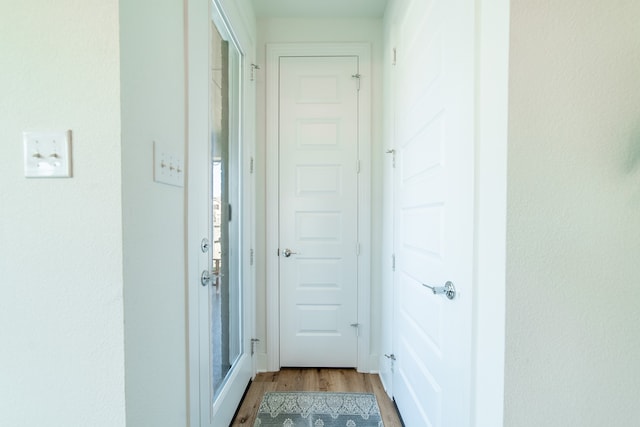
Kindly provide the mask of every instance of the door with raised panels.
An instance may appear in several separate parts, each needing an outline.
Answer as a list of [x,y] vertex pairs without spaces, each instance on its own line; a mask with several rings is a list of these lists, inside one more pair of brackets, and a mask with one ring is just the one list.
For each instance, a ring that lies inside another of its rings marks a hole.
[[358,251],[358,56],[338,56],[334,57],[280,57],[279,122],[279,184],[280,366],[351,367],[357,366],[358,298],[357,256]]
[[[474,189],[474,3],[470,0],[412,0],[399,26],[396,80],[397,96],[395,189],[395,242],[396,268],[394,279],[395,297],[393,394],[406,425],[413,427],[461,427],[470,425],[473,251]],[[446,295],[444,287],[450,280],[458,293]]]

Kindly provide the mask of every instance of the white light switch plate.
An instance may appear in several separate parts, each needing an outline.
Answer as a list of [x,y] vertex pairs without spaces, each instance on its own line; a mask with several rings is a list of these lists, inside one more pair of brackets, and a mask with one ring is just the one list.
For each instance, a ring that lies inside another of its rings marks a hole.
[[50,178],[71,177],[71,131],[55,131],[51,132],[23,132],[24,156],[24,169],[25,177],[36,178]]
[[183,156],[179,155],[174,151],[169,150],[154,141],[153,146],[154,168],[154,181],[160,183],[181,187],[184,187],[184,165]]

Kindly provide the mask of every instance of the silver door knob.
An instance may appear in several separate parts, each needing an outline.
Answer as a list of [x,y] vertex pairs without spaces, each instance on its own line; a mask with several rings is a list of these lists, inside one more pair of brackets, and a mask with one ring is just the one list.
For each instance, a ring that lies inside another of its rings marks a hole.
[[285,257],[289,257],[293,254],[297,254],[297,252],[293,252],[292,250],[287,248],[288,249],[284,249],[283,252],[282,252]]
[[220,278],[224,276],[225,275],[217,273],[207,270],[203,270],[201,276],[201,284],[202,286],[206,286],[210,284],[212,284],[217,287],[218,287],[220,280]]
[[211,275],[209,271],[210,270],[203,270],[201,276],[201,284],[202,286],[206,286],[210,284],[211,282]]
[[444,286],[440,287],[436,287],[423,284],[422,285],[430,289],[436,295],[440,294],[444,294],[449,300],[453,300],[456,295],[456,289],[451,281],[447,281]]

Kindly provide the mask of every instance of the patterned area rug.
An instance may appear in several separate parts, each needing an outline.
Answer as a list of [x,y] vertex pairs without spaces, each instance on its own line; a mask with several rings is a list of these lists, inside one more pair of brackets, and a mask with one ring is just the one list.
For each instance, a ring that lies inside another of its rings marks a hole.
[[379,409],[374,395],[366,393],[296,392],[267,392],[264,396],[260,406],[254,427],[276,426],[283,427],[383,427]]

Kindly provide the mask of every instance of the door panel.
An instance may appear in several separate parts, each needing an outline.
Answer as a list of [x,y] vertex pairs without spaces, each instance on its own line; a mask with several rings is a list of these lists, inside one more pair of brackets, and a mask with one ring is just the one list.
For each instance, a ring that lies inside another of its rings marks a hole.
[[[352,76],[358,73],[358,57],[284,57],[280,59],[279,184],[280,300],[280,366],[357,366],[357,329],[351,325],[357,323],[357,216],[358,102],[357,83]],[[286,257],[282,251],[287,248],[296,253]]]
[[[406,425],[416,426],[467,426],[470,421],[472,284],[473,242],[474,53],[473,2],[469,0],[432,1],[412,0],[406,11],[400,28],[397,74],[396,168],[395,173],[395,251],[397,263],[394,281],[396,289],[394,343],[395,362],[393,384],[394,396]],[[452,301],[422,285],[442,286],[451,280],[458,292]]]

